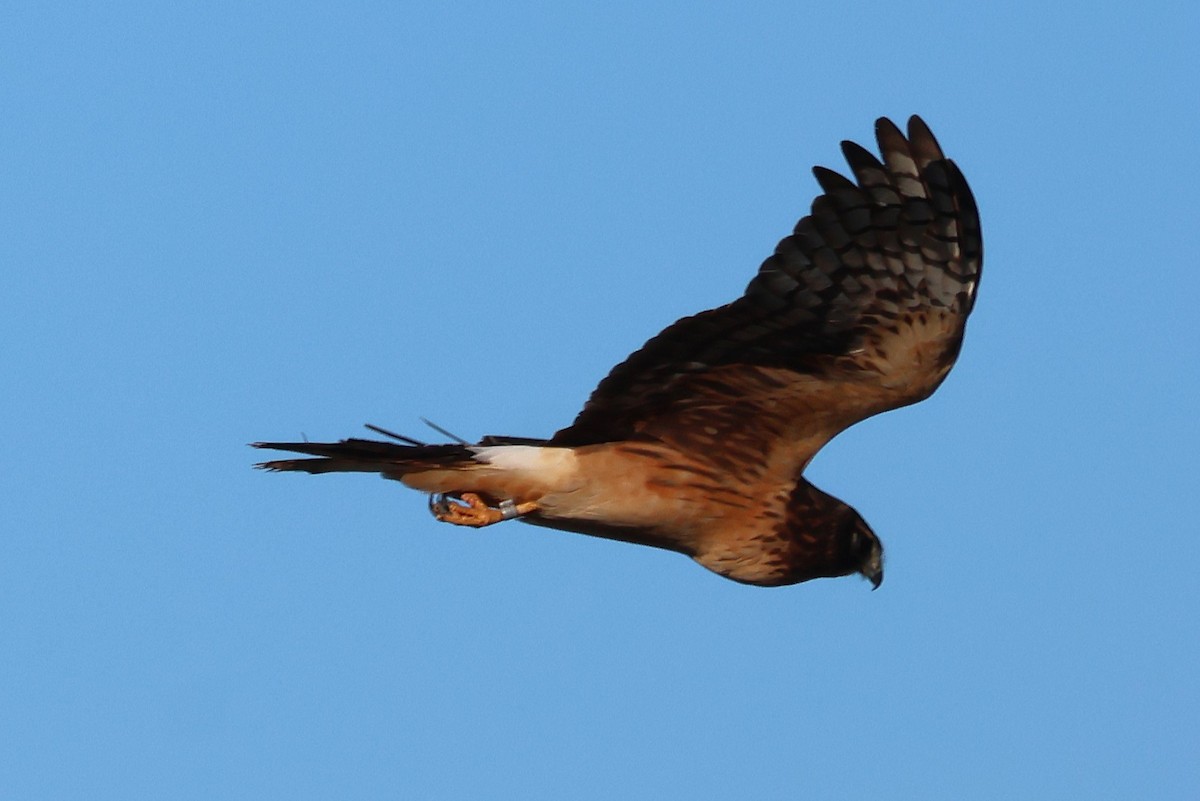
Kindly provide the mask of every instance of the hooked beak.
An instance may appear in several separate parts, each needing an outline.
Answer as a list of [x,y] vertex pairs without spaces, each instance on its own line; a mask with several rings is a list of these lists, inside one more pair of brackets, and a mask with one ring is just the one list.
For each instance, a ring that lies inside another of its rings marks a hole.
[[883,580],[883,571],[882,567],[877,567],[869,572],[863,570],[862,575],[872,583],[872,591],[877,590],[880,586]]
[[871,574],[867,577],[871,584],[871,593],[880,588],[880,584],[883,584],[883,568],[880,569]]

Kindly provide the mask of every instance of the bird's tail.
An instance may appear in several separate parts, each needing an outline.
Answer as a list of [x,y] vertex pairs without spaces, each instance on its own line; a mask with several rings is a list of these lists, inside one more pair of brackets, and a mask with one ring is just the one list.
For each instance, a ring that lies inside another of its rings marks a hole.
[[314,474],[337,472],[374,472],[423,492],[456,496],[469,491],[496,503],[506,499],[521,501],[535,500],[558,483],[571,478],[575,455],[568,449],[547,447],[544,440],[512,437],[487,436],[478,443],[425,444],[372,426],[372,429],[399,440],[392,442],[351,438],[334,443],[294,442],[256,442],[253,447],[293,452],[312,457],[273,460],[257,464],[259,468],[275,471],[296,471]]
[[260,468],[275,471],[299,471],[315,474],[335,472],[376,472],[396,480],[410,473],[434,470],[465,468],[476,464],[473,451],[466,444],[404,444],[354,438],[332,443],[296,442],[253,442],[252,447],[305,454],[314,458],[297,458],[266,461],[255,465]]

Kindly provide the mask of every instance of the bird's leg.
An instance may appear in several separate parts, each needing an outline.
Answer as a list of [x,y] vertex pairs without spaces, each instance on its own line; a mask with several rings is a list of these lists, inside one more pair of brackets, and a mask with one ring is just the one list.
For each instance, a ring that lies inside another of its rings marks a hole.
[[429,508],[434,517],[440,521],[464,526],[481,527],[506,520],[516,518],[536,510],[538,505],[534,502],[515,503],[511,500],[503,500],[497,508],[490,507],[478,494],[465,492],[456,494],[453,498],[446,494],[432,494],[429,499]]

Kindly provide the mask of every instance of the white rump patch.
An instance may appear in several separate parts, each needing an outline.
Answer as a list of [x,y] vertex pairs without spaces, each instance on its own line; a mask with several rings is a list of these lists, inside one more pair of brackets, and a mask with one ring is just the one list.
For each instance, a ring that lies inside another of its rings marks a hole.
[[537,477],[553,483],[555,478],[564,478],[575,471],[577,458],[573,450],[568,448],[521,445],[499,445],[471,447],[475,460],[503,470]]

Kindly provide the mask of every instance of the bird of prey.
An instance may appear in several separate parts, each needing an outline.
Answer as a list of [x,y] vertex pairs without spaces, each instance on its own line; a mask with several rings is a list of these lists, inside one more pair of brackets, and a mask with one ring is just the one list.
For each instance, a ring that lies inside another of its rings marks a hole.
[[883,548],[877,536],[852,507],[809,484],[802,472],[820,448],[845,428],[873,415],[924,400],[942,383],[957,358],[981,273],[982,241],[977,209],[969,185],[920,118],[913,116],[905,134],[885,117],[874,126],[881,158],[849,140],[841,145],[854,180],[822,167],[813,168],[823,193],[753,277],[743,295],[729,304],[676,321],[621,363],[598,385],[574,421],[548,439],[489,436],[476,443],[426,444],[373,427],[396,442],[351,438],[334,443],[260,442],[253,446],[315,456],[260,463],[270,471],[373,472],[429,494],[432,514],[440,521],[477,528],[508,519],[679,552],[719,575],[750,585],[775,586],[860,573],[878,588],[883,576]]

